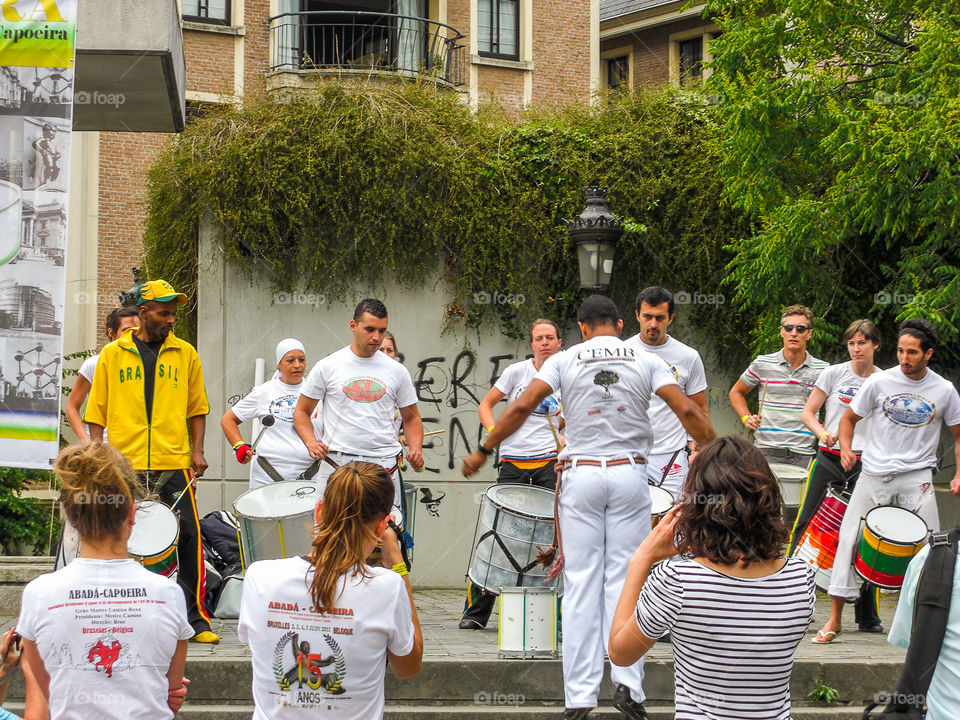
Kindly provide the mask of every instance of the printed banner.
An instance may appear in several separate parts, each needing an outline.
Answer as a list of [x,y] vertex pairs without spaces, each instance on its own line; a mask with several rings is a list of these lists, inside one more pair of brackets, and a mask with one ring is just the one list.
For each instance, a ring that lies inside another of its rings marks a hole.
[[58,451],[64,306],[70,142],[72,117],[77,0],[3,0],[0,4],[0,466],[49,469]]

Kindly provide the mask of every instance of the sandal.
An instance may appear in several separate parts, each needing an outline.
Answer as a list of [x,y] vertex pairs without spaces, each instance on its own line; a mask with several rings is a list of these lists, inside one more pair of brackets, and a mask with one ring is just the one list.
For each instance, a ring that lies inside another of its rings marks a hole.
[[842,630],[831,631],[826,631],[822,630],[817,631],[815,638],[810,641],[815,644],[827,644],[833,642],[836,637],[841,634]]

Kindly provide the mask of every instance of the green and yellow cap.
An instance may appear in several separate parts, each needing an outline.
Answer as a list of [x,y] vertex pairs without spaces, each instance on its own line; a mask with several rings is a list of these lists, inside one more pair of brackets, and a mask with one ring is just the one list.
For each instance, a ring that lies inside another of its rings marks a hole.
[[175,300],[181,305],[186,304],[188,298],[185,294],[176,292],[172,285],[163,279],[159,279],[143,283],[139,286],[137,293],[137,306],[149,301],[164,302]]

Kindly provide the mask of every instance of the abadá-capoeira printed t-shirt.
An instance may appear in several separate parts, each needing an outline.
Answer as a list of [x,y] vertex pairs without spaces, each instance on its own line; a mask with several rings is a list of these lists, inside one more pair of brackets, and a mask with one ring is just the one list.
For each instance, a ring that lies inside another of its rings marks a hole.
[[[256,449],[257,453],[264,457],[284,479],[293,480],[315,462],[293,426],[293,413],[299,397],[301,385],[290,385],[278,378],[267,381],[256,387],[233,406],[232,411],[239,421],[247,422],[270,413],[275,419],[274,425],[265,429]],[[251,462],[250,487],[254,488],[271,483],[272,479],[254,458]],[[318,439],[322,433],[321,407],[317,407],[311,417],[315,435]]]
[[[667,363],[682,391],[689,397],[704,391],[708,388],[702,360],[698,352],[669,335],[664,343],[654,346],[644,343],[639,334],[625,341],[638,348],[655,355]],[[686,447],[688,435],[676,414],[660,396],[654,396],[650,401],[649,415],[654,434],[654,440],[649,455],[667,454]]]
[[409,598],[402,578],[391,570],[367,567],[368,577],[358,575],[340,579],[335,608],[318,610],[313,605],[308,588],[313,576],[313,566],[301,557],[255,562],[248,568],[244,580],[238,631],[240,640],[250,645],[253,667],[253,696],[256,707],[253,720],[282,720],[320,717],[341,720],[374,720],[383,716],[386,651],[398,656],[408,655],[413,648],[414,630]]
[[[557,441],[550,425],[558,432],[561,413],[559,393],[548,395],[523,423],[517,431],[500,445],[500,456],[504,459],[537,459],[557,456]],[[508,366],[493,386],[505,395],[508,403],[513,401],[522,395],[531,381],[537,377],[537,371],[531,358]]]
[[302,384],[300,393],[323,404],[323,440],[331,452],[384,457],[396,456],[402,449],[397,436],[395,421],[396,409],[412,406],[417,402],[416,394],[409,372],[405,367],[382,352],[377,352],[370,358],[358,357],[348,345],[318,361]]
[[547,358],[536,378],[544,382],[554,391],[562,391],[568,443],[559,457],[615,458],[639,455],[645,459],[654,440],[648,414],[649,399],[662,387],[678,382],[666,363],[654,355],[643,352],[615,336],[596,336]]
[[183,591],[174,581],[145,569],[133,559],[98,560],[80,557],[55,573],[39,576],[25,587],[17,630],[22,637],[35,643],[50,679],[49,715],[57,720],[88,720],[92,718],[115,720],[166,720],[175,716],[167,705],[169,685],[166,675],[179,640],[188,640],[195,634],[188,621]]
[[904,375],[899,366],[873,374],[865,381],[849,408],[862,419],[870,418],[870,431],[861,457],[863,471],[871,475],[881,475],[935,467],[942,422],[949,426],[960,425],[960,397],[954,385],[929,368],[922,380],[914,380]]
[[[824,404],[824,428],[827,433],[837,434],[840,420],[867,378],[861,377],[854,372],[851,361],[827,367],[820,375],[815,384],[826,396]],[[851,447],[853,451],[860,452],[864,448],[869,429],[869,421],[865,420],[856,424]],[[818,446],[839,453],[839,441],[831,448],[826,448],[821,441]],[[880,368],[873,366],[874,373],[879,372]]]

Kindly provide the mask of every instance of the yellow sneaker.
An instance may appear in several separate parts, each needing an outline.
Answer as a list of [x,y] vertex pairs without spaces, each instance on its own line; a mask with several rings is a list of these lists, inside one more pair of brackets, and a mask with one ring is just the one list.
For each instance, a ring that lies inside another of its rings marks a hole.
[[211,631],[207,630],[208,631],[202,631],[198,633],[191,638],[192,641],[200,643],[218,643],[220,639],[219,636]]

